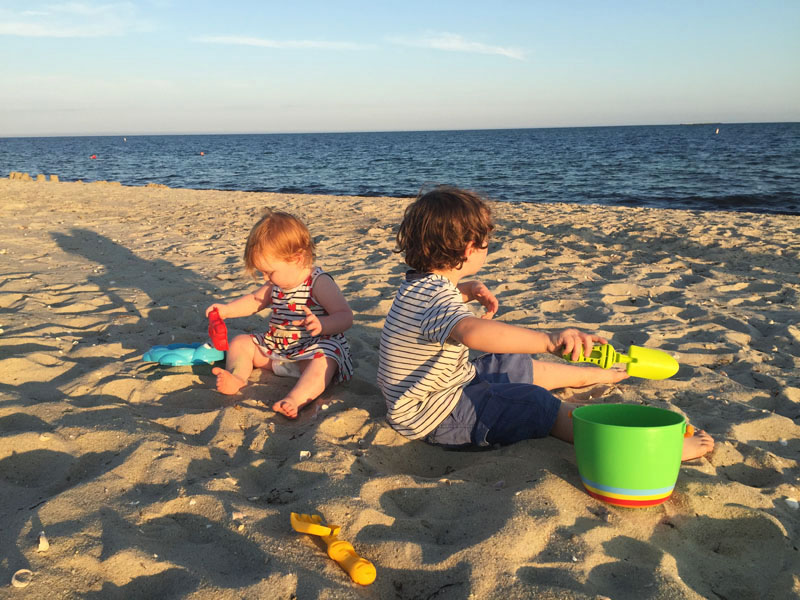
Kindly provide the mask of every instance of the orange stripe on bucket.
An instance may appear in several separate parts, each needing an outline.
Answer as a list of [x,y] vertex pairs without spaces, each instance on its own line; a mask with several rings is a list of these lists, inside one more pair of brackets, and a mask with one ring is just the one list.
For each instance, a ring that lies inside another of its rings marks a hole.
[[602,495],[592,491],[587,488],[587,491],[592,497],[610,504],[624,507],[635,508],[654,506],[665,502],[671,495],[671,493],[662,498],[646,500],[637,500],[618,498],[613,498]]

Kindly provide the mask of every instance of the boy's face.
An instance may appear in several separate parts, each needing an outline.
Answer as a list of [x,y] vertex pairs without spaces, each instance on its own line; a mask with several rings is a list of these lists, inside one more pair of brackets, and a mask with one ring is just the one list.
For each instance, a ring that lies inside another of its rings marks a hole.
[[468,245],[465,253],[466,259],[462,267],[462,272],[463,276],[473,275],[479,271],[483,266],[486,260],[488,253],[488,241],[478,245],[471,242]]
[[261,256],[256,263],[256,267],[263,275],[265,282],[271,283],[279,288],[288,290],[298,286],[308,277],[310,270],[306,265],[302,254],[285,260],[269,256]]

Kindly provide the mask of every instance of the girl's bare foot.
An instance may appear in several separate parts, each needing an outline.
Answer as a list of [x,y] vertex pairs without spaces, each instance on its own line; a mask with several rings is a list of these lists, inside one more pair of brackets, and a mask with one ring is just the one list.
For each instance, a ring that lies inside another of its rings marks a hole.
[[689,461],[700,457],[712,451],[714,446],[714,440],[709,434],[702,430],[697,429],[693,435],[684,439],[682,455],[681,461]]
[[217,376],[217,390],[222,393],[228,395],[232,395],[238,393],[240,389],[246,385],[246,382],[232,374],[230,372],[219,367],[215,367],[211,372]]
[[273,404],[272,409],[276,412],[280,413],[291,419],[297,418],[299,410],[304,406],[312,401],[311,399],[304,402],[301,402],[290,396],[288,396],[283,399]]

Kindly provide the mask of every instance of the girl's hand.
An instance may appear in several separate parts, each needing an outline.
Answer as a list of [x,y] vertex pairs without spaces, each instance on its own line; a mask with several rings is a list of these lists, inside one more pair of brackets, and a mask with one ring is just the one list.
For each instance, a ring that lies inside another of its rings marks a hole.
[[499,302],[493,293],[488,289],[486,285],[480,282],[474,282],[472,293],[473,298],[477,301],[484,307],[485,312],[480,318],[491,319],[497,311],[499,307]]
[[583,352],[583,356],[589,356],[595,342],[604,344],[609,342],[602,337],[592,334],[585,333],[573,328],[557,331],[549,334],[552,347],[550,352],[558,356],[562,356],[565,354],[571,354],[572,361],[577,361]]
[[211,312],[216,308],[219,312],[220,318],[226,318],[225,312],[225,305],[221,304],[214,303],[205,310],[205,316],[208,317]]
[[309,310],[307,306],[302,306],[303,310],[306,315],[304,319],[292,321],[292,325],[298,326],[302,325],[312,336],[319,336],[322,332],[322,325],[318,317]]

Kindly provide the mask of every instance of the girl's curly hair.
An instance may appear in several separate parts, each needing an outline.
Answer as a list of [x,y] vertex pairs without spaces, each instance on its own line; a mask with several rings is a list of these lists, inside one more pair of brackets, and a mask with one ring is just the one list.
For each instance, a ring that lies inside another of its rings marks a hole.
[[315,244],[305,224],[295,216],[284,212],[267,209],[261,218],[253,227],[248,237],[244,253],[245,270],[251,275],[258,269],[257,264],[259,258],[265,255],[283,260],[289,260],[299,254],[303,257],[306,266],[310,266],[315,258]]
[[469,242],[481,248],[486,247],[490,235],[494,227],[489,206],[486,201],[476,193],[450,186],[439,186],[421,195],[407,207],[397,234],[397,252],[403,253],[406,263],[412,268],[421,272],[459,268],[464,262],[466,248]]

